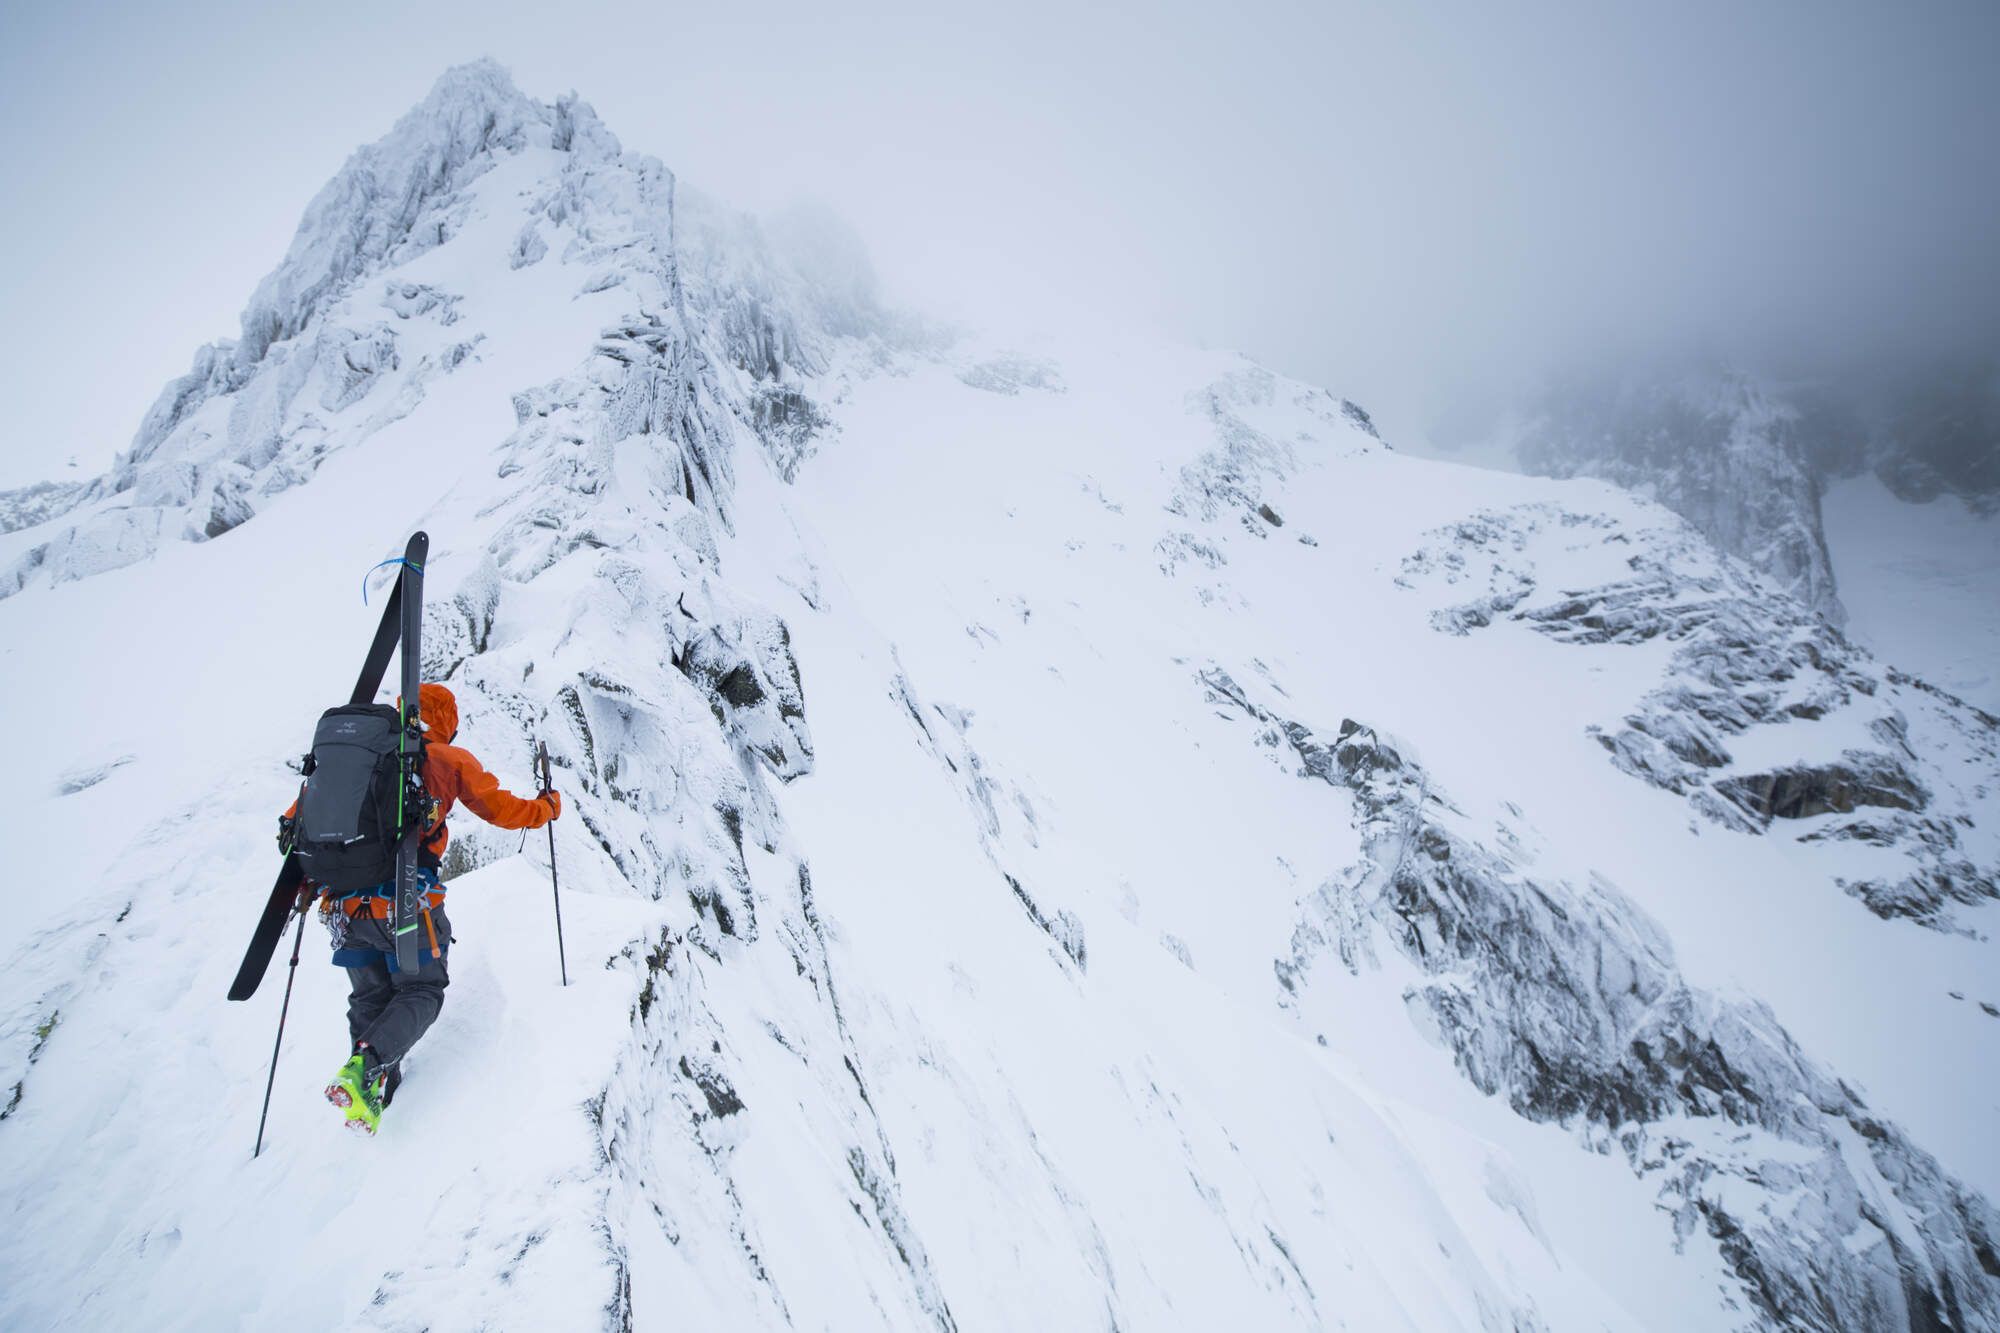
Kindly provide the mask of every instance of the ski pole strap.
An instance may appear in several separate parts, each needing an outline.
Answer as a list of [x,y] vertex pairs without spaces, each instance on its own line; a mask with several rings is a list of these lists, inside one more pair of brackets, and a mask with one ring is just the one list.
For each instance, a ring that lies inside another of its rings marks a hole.
[[386,567],[395,566],[405,567],[420,576],[424,573],[422,565],[412,562],[403,557],[395,557],[380,562],[364,574],[362,585],[362,599],[366,606],[368,593],[368,580],[374,572]]

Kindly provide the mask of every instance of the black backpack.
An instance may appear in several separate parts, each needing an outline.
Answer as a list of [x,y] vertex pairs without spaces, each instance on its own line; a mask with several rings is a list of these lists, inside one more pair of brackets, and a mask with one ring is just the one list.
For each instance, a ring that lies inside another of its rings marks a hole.
[[[398,708],[386,705],[349,705],[326,710],[316,727],[312,750],[303,763],[305,778],[291,831],[292,845],[308,878],[340,897],[394,880],[398,843],[407,830],[427,824],[434,805],[421,788],[422,733],[414,727],[405,737]],[[408,757],[409,780],[404,786],[404,758]]]

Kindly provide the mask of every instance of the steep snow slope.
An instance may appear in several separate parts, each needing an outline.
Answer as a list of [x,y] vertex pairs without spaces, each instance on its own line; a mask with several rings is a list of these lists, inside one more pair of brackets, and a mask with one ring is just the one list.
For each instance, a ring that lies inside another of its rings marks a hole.
[[[938,340],[877,309],[844,250],[765,233],[619,148],[583,105],[533,103],[490,65],[463,68],[323,192],[232,343],[204,351],[109,476],[78,491],[17,493],[1,548],[0,683],[22,756],[0,782],[20,883],[53,885],[9,915],[1,996],[1,1324],[410,1327],[1473,1327],[2000,1326],[1993,929],[1995,724],[1890,673],[1663,511],[1600,484],[1499,477],[1395,456],[1356,407],[1231,358],[1106,335],[1026,350]],[[275,864],[264,843],[315,711],[344,691],[372,617],[355,576],[421,524],[434,534],[426,669],[459,690],[468,744],[518,786],[536,734],[557,756],[572,988],[558,987],[539,843],[462,824],[453,882],[455,987],[380,1140],[348,1143],[316,1092],[344,1050],[339,981],[310,926],[264,1157],[249,1161],[277,986],[246,1007],[219,1000]]]

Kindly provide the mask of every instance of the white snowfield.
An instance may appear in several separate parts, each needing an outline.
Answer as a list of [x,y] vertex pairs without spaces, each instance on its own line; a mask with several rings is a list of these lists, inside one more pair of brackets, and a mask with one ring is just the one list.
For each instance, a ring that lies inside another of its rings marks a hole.
[[[0,1328],[439,1329],[2000,1328],[2000,958],[1994,953],[1996,722],[1878,663],[1666,512],[1603,483],[1511,477],[1397,456],[1355,406],[1232,357],[1107,334],[1018,348],[938,332],[878,308],[843,244],[767,233],[622,150],[580,102],[534,103],[485,63],[462,68],[324,190],[233,341],[205,349],[103,480],[0,497],[0,687],[13,756],[0,775],[11,884],[0,956]],[[425,672],[457,691],[465,743],[517,792],[544,737],[567,805],[556,831],[571,986],[559,984],[545,841],[454,818],[452,987],[378,1138],[349,1136],[319,1090],[346,1053],[345,980],[308,924],[261,1158],[250,1158],[292,935],[251,1004],[222,999],[279,862],[271,840],[317,712],[344,699],[378,611],[359,602],[361,572],[429,530]]]

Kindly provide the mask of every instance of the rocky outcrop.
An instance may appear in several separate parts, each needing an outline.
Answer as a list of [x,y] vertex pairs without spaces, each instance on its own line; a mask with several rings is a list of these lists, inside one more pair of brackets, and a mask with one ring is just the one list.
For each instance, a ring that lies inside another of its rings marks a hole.
[[1843,620],[1819,510],[1820,480],[1807,453],[1796,408],[1776,398],[1746,375],[1712,370],[1656,378],[1577,379],[1552,389],[1521,431],[1516,449],[1525,469],[1550,476],[1593,476],[1618,483],[1681,514],[1721,549],[1742,559],[1837,625]]
[[[1622,717],[1589,728],[1619,770],[1684,797],[1703,818],[1738,832],[1788,836],[1820,845],[1854,840],[1902,853],[1899,873],[1838,876],[1834,883],[1881,915],[1907,917],[1938,929],[1960,929],[1953,906],[2000,898],[2000,848],[1979,814],[2000,790],[2000,722],[1943,692],[1882,666],[1798,600],[1774,596],[1742,567],[1716,556],[1684,528],[1654,527],[1613,531],[1596,519],[1544,503],[1484,513],[1434,532],[1432,541],[1402,561],[1401,585],[1469,599],[1432,614],[1435,627],[1459,635],[1507,623],[1574,646],[1667,645],[1664,663]],[[1796,747],[1792,762],[1740,764],[1735,752]],[[1824,754],[1820,734],[1868,737],[1867,749],[1846,741]],[[1577,580],[1548,588],[1544,563]]]
[[1716,783],[1715,790],[1765,822],[1775,819],[1806,819],[1825,814],[1848,814],[1863,806],[1921,811],[1929,796],[1895,757],[1877,753],[1845,751],[1840,762],[1817,766],[1794,765],[1768,773],[1740,775]]
[[1376,940],[1386,940],[1420,975],[1403,993],[1417,1027],[1451,1051],[1462,1075],[1527,1118],[1564,1124],[1597,1151],[1616,1153],[1655,1184],[1680,1239],[1700,1229],[1713,1238],[1766,1325],[1804,1328],[1988,1328],[2000,1326],[2000,1215],[1800,1050],[1767,1009],[1695,990],[1681,977],[1663,932],[1606,881],[1577,886],[1539,874],[1508,849],[1531,840],[1522,827],[1483,836],[1397,743],[1350,719],[1328,738],[1251,695],[1219,666],[1201,671],[1207,700],[1243,719],[1275,760],[1343,794],[1362,833],[1366,859],[1307,898],[1290,954],[1275,964],[1280,987],[1295,997],[1330,956],[1351,972],[1376,968]]
[[[1216,571],[1228,562],[1219,545],[1200,529],[1227,517],[1240,530],[1262,540],[1284,530],[1281,487],[1302,466],[1301,446],[1267,425],[1268,419],[1288,411],[1303,411],[1319,426],[1329,427],[1338,447],[1314,449],[1314,462],[1385,448],[1366,413],[1352,403],[1321,390],[1283,380],[1260,367],[1248,366],[1223,376],[1187,400],[1188,410],[1212,421],[1217,443],[1181,468],[1166,508],[1176,522],[1155,545],[1161,571],[1173,575],[1183,570]],[[1204,583],[1196,589],[1203,603],[1212,603],[1223,595],[1218,585]],[[1317,540],[1309,533],[1290,533],[1308,547]]]

